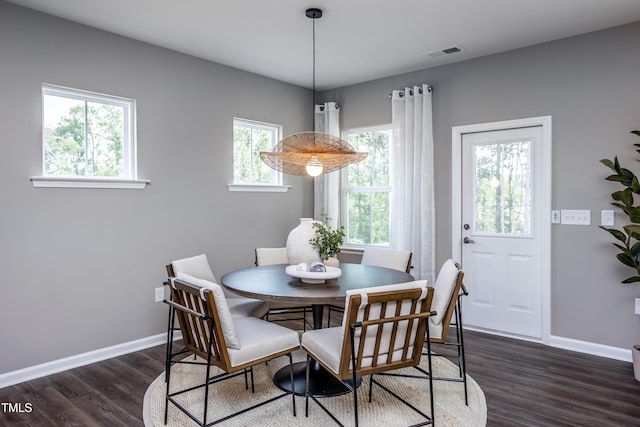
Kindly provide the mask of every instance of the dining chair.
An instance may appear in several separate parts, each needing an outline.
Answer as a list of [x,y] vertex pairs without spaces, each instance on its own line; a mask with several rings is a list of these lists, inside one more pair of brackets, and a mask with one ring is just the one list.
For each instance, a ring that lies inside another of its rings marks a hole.
[[[296,331],[253,317],[234,319],[227,304],[223,289],[215,283],[177,272],[177,277],[169,279],[172,299],[165,301],[176,314],[187,353],[199,357],[196,361],[183,359],[170,361],[168,365],[165,400],[164,424],[167,424],[169,403],[173,404],[201,426],[206,426],[221,422],[291,394],[293,415],[296,416],[295,396],[294,392],[284,392],[211,422],[207,421],[210,393],[210,387],[215,383],[245,374],[245,389],[248,389],[247,370],[250,374],[252,393],[254,392],[253,373],[254,366],[281,356],[288,356],[291,379],[293,383],[293,373],[292,352],[299,348],[299,338]],[[178,390],[171,390],[171,367],[179,363],[206,365],[204,383]],[[203,413],[201,419],[181,405],[177,396],[187,393],[192,393],[204,387]],[[221,372],[212,373],[212,367],[218,368]]]
[[[444,357],[456,360],[458,367],[458,377],[434,377],[435,380],[458,381],[463,383],[465,402],[468,406],[468,398],[465,353],[464,347],[461,297],[469,295],[463,283],[464,273],[459,264],[449,258],[442,266],[439,272],[434,286],[433,309],[438,313],[430,318],[428,323],[430,335],[430,344],[455,347],[455,354],[437,353],[431,352],[432,356]],[[451,337],[449,333],[451,329],[455,329],[455,337]]]
[[[369,375],[369,402],[371,402],[374,385],[378,386],[425,418],[426,422],[420,425],[433,424],[434,407],[432,382],[429,383],[430,415],[425,413],[409,403],[376,379],[374,375],[392,374],[390,371],[402,368],[417,366],[422,356],[422,350],[424,343],[430,349],[427,319],[436,313],[430,310],[433,297],[433,288],[427,287],[427,280],[367,288],[347,291],[345,302],[346,309],[342,326],[314,330],[303,333],[301,343],[302,348],[307,354],[307,363],[306,374],[308,380],[310,359],[315,360],[336,378],[342,381],[353,394],[353,409],[356,427],[358,423],[357,377]],[[313,399],[338,425],[343,425],[315,396],[310,394],[308,384],[305,395],[305,416],[309,414],[309,398]],[[426,355],[428,362],[428,371],[431,372],[431,359],[429,351]]]
[[[293,320],[301,320],[303,325],[303,331],[306,331],[307,324],[312,327],[311,323],[307,319],[307,313],[311,311],[311,305],[302,306],[299,304],[283,302],[269,302],[269,310],[265,317],[266,320],[277,322]],[[277,265],[280,264],[289,265],[286,247],[280,248],[255,248],[255,266]]]
[[410,251],[373,247],[368,247],[364,249],[361,261],[361,264],[389,268],[410,273],[411,267],[412,252]]
[[[390,249],[388,248],[368,247],[364,249],[360,264],[366,265],[382,267],[410,273],[411,268],[412,252],[410,251]],[[327,305],[327,327],[329,327],[331,319],[331,314],[333,311],[342,313],[344,311],[344,307],[340,304]]]
[[[178,274],[187,274],[193,277],[206,280],[210,282],[218,283],[211,269],[205,254],[201,254],[194,256],[175,260],[166,266],[167,274],[169,278],[173,278]],[[247,317],[256,317],[260,318],[266,315],[269,309],[268,303],[260,300],[243,297],[224,289],[223,290],[232,318],[237,319]],[[175,325],[175,317],[173,309],[169,308],[167,329],[166,358],[168,364],[172,357],[174,333],[177,329]],[[167,364],[165,372],[168,372],[169,367]],[[181,350],[175,354],[181,354]]]

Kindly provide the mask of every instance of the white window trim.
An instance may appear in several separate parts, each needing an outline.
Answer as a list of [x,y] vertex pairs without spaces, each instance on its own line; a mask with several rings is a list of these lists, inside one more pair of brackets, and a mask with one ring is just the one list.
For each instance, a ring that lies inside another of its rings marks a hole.
[[228,190],[231,192],[287,192],[291,185],[282,185],[260,184],[228,184]]
[[150,184],[150,180],[136,179],[109,178],[91,177],[69,177],[47,176],[33,176],[29,178],[35,188],[77,188],[100,189],[145,189],[146,185]]
[[[387,192],[392,193],[393,189],[391,186],[379,187],[347,187],[347,173],[340,173],[340,218],[341,224],[346,224],[346,219],[347,194],[351,192]],[[342,138],[346,140],[348,133],[370,132],[392,130],[392,124],[381,124],[354,128],[344,130],[341,132]],[[384,245],[368,244],[361,244],[345,243],[342,247],[341,252],[352,254],[361,254],[368,247],[390,247],[390,242]],[[390,163],[389,167],[391,168],[393,164],[392,158],[390,158]],[[390,175],[394,173],[390,168]]]
[[[248,183],[236,182],[227,185],[230,192],[287,192],[291,185],[283,185],[283,173],[280,171],[273,170],[272,173],[275,178],[275,182],[268,184]],[[276,144],[282,137],[282,125],[248,119],[237,117],[233,117],[233,127],[235,128],[236,123],[242,123],[252,127],[263,127],[268,130],[275,128],[277,129],[277,139]],[[235,168],[233,171],[235,181]]]
[[[95,98],[99,102],[106,102],[110,100],[117,105],[127,104],[128,122],[129,127],[126,132],[130,134],[125,147],[125,177],[67,176],[46,175],[38,176],[30,176],[34,188],[80,188],[103,189],[145,189],[146,185],[150,184],[150,180],[138,179],[137,174],[136,101],[132,99],[83,90],[48,84],[42,84],[43,99],[45,94],[60,94],[70,98],[87,99]],[[42,170],[44,173],[44,139],[42,145]],[[44,107],[42,112],[44,116]]]

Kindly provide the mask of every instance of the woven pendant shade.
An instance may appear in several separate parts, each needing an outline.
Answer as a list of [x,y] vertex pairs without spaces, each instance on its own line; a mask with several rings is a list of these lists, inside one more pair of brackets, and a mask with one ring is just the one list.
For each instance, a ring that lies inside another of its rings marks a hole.
[[272,168],[281,172],[294,175],[309,175],[307,166],[322,168],[320,173],[329,173],[366,158],[368,153],[355,151],[352,146],[340,138],[329,134],[314,132],[301,132],[286,137],[275,146],[272,152],[261,152],[260,156],[265,163]]
[[[274,146],[273,151],[260,153],[262,160],[271,168],[290,175],[314,176],[335,171],[366,158],[369,153],[363,152],[356,152],[350,144],[338,137],[329,134],[317,132],[302,132],[287,136]],[[314,100],[313,105],[315,105],[315,20],[322,17],[322,10],[315,8],[310,8],[305,11],[305,15],[313,21],[313,88]]]

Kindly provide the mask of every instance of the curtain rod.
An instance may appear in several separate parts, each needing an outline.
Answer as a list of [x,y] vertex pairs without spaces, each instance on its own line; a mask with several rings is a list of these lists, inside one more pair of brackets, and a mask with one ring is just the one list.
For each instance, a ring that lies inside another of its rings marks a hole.
[[[432,92],[433,90],[432,86],[428,86],[428,92]],[[400,98],[404,96],[404,91],[401,91],[399,94]],[[412,96],[414,92],[412,91],[414,90],[410,90],[409,93],[410,96]],[[420,88],[419,91],[420,94],[422,94],[424,89]],[[387,96],[390,98],[392,98],[393,93],[392,95],[392,93]]]

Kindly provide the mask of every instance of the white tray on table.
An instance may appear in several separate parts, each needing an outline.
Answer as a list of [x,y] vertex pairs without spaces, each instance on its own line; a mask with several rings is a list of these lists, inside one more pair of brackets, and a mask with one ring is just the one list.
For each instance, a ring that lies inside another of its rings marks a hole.
[[303,271],[297,270],[297,265],[291,265],[286,267],[285,272],[289,275],[293,277],[298,278],[304,283],[315,284],[319,284],[323,283],[327,280],[338,278],[342,275],[342,269],[335,267],[326,266],[326,272],[315,272]]

